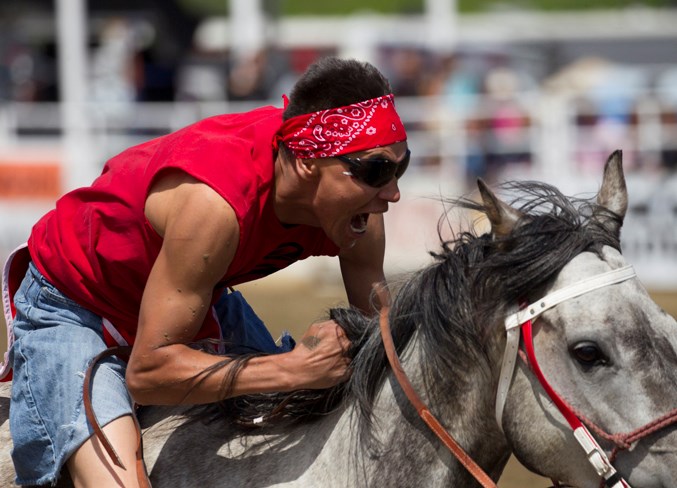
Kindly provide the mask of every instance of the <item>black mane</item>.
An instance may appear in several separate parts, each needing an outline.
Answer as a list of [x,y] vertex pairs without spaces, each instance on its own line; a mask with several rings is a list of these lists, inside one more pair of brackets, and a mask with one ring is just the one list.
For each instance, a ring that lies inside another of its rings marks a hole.
[[[496,239],[489,234],[477,235],[471,230],[461,232],[451,240],[442,241],[440,251],[432,253],[433,263],[408,277],[394,292],[390,321],[394,341],[399,352],[403,350],[418,329],[424,357],[428,359],[424,377],[438,391],[463,389],[466,376],[462,373],[473,363],[489,371],[484,339],[498,318],[521,299],[527,299],[552,280],[565,265],[581,252],[590,251],[600,254],[603,246],[610,246],[620,251],[619,236],[603,224],[612,220],[619,229],[623,219],[587,200],[567,198],[551,185],[535,182],[512,182],[500,187],[514,196],[511,205],[525,214],[508,238]],[[216,417],[234,420],[236,424],[250,426],[252,418],[261,417],[269,421],[257,425],[279,425],[279,421],[295,422],[333,411],[347,399],[355,399],[367,428],[371,424],[373,401],[389,370],[376,319],[370,319],[355,310],[337,308],[330,311],[330,316],[343,326],[353,343],[353,375],[348,383],[326,390],[302,391],[291,395],[256,395],[229,399],[221,404],[226,413]],[[465,198],[448,202],[454,208],[485,213],[483,205]]]

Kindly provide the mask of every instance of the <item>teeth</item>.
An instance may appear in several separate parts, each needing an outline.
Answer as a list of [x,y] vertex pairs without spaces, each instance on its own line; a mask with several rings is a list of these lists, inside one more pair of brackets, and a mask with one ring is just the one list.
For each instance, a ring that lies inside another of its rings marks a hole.
[[367,228],[368,214],[360,214],[355,216],[351,219],[351,223],[350,227],[353,232],[360,234],[366,232]]

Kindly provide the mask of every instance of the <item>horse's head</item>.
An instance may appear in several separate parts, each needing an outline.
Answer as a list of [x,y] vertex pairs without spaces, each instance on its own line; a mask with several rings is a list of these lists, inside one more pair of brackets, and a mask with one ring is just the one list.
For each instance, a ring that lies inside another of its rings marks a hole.
[[[632,487],[663,488],[674,485],[677,478],[677,432],[671,415],[677,407],[677,322],[654,303],[638,279],[631,277],[620,282],[603,286],[565,300],[539,315],[533,323],[533,340],[536,359],[546,379],[588,428],[610,457],[617,471]],[[600,486],[600,479],[576,441],[570,427],[525,361],[519,360],[502,418],[502,426],[516,456],[533,471],[574,486],[595,488]],[[619,151],[607,160],[602,186],[595,205],[589,206],[586,220],[566,235],[555,240],[558,252],[573,252],[572,258],[548,274],[546,282],[525,274],[536,283],[521,298],[528,303],[536,302],[558,290],[567,289],[589,278],[627,267],[617,243],[627,204],[627,194]],[[515,208],[501,201],[481,182],[480,190],[498,253],[520,253],[520,241],[539,235],[546,225],[530,213],[530,207]],[[667,425],[654,427],[652,423],[663,416]],[[592,235],[581,243],[575,233]],[[599,243],[596,236],[607,236]]]

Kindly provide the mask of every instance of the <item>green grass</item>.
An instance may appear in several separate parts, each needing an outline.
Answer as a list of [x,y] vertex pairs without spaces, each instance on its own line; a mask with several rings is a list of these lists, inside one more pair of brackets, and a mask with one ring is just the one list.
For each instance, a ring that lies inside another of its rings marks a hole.
[[[417,13],[423,12],[424,0],[350,0],[332,1],[304,0],[263,0],[262,3],[267,12],[274,16],[299,15],[347,15],[365,11],[390,14]],[[631,6],[642,5],[650,7],[677,7],[675,0],[502,0],[457,0],[458,10],[463,13],[478,12],[495,10],[526,9],[541,11],[562,11],[625,8]],[[227,0],[178,0],[183,7],[197,15],[226,15],[228,11]]]

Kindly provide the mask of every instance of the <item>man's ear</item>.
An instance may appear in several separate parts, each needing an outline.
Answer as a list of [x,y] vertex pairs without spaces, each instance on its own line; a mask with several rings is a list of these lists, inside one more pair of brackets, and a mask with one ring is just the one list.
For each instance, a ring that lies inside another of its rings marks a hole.
[[294,158],[294,165],[297,173],[302,179],[306,180],[310,180],[316,178],[319,173],[319,169],[317,165],[317,159],[308,159]]

